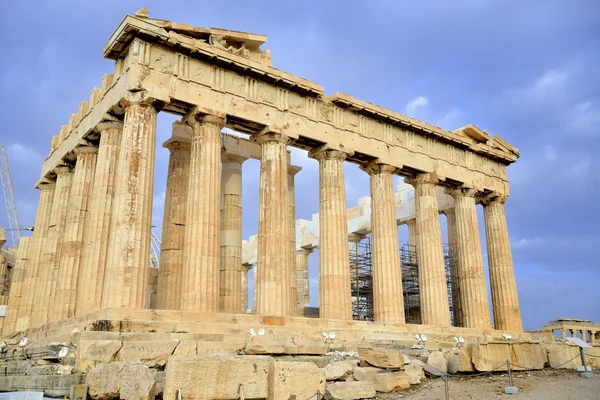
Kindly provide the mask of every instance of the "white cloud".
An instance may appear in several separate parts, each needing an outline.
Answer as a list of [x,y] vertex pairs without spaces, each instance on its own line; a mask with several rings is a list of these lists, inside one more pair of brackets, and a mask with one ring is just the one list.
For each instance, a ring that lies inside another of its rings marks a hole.
[[418,114],[419,110],[427,106],[428,105],[428,101],[427,97],[419,96],[408,103],[405,107],[406,114],[410,116],[414,117]]
[[435,122],[435,126],[436,125],[444,129],[451,130],[458,128],[461,124],[459,123],[460,111],[457,109],[453,109],[448,112],[441,118]]

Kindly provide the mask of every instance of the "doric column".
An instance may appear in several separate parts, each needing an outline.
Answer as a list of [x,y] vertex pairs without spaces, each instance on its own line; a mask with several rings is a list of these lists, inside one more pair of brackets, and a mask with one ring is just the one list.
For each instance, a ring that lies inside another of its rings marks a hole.
[[448,254],[450,265],[451,299],[452,297],[452,308],[453,326],[460,327],[465,326],[463,321],[462,312],[462,307],[460,303],[460,292],[458,264],[458,256],[456,240],[457,233],[456,218],[455,210],[452,208],[442,212],[446,215],[448,244]]
[[310,292],[309,283],[308,258],[309,254],[313,252],[313,248],[300,248],[296,250],[296,256],[295,254],[297,269],[297,280],[298,300],[297,315],[301,316],[305,315],[305,308],[310,306]]
[[352,306],[350,280],[350,270],[348,242],[347,211],[343,163],[347,156],[344,152],[326,149],[315,149],[308,154],[319,161],[320,204],[319,209],[319,314],[321,318],[351,320],[352,316]]
[[291,158],[288,150],[288,174],[287,178],[288,190],[288,200],[290,239],[290,302],[289,315],[297,315],[298,307],[298,293],[297,280],[298,268],[296,262],[296,224],[295,195],[295,176],[302,168],[298,166],[294,166],[290,164]]
[[221,157],[221,130],[225,123],[224,118],[212,115],[195,115],[190,118],[189,122],[193,128],[189,173],[189,178],[186,211],[186,221],[184,245],[184,257],[181,304],[181,310],[201,312],[219,312],[220,230],[220,196],[221,184],[220,179]]
[[[79,146],[74,149],[77,158],[74,169],[66,216],[65,229],[62,238],[59,269],[56,290],[56,296],[50,320],[61,320],[75,316],[79,271],[83,255],[84,239],[84,232],[87,227],[86,222],[89,223],[89,202],[91,194],[96,163],[98,148],[91,146]],[[80,290],[88,290],[87,283]]]
[[504,206],[506,196],[493,196],[483,199],[486,236],[491,292],[495,329],[516,332],[522,332],[522,323],[511,250],[506,221]]
[[[590,337],[591,343],[592,345],[596,344],[596,336],[597,332],[595,331],[590,331]],[[11,290],[12,292],[12,289]]]
[[454,228],[449,225],[449,234],[452,227],[455,235],[453,246],[457,274],[459,278],[460,304],[463,326],[469,328],[489,329],[491,325],[487,291],[477,216],[475,197],[477,190],[468,188],[457,188],[446,191],[454,197],[455,212]]
[[40,195],[35,222],[33,235],[30,240],[28,247],[28,266],[25,275],[21,305],[18,310],[17,321],[15,327],[15,331],[24,330],[31,326],[32,311],[35,299],[41,296],[41,270],[40,265],[43,246],[42,245],[47,235],[54,193],[56,187],[55,183],[43,183],[39,185]]
[[[148,271],[149,267],[154,174],[157,110],[150,100],[145,101],[136,99],[128,104],[125,110],[124,124],[118,157],[112,220],[111,221],[110,242],[106,268],[102,300],[102,308],[146,308],[148,292]],[[144,96],[143,91],[134,96]]]
[[384,164],[372,163],[362,167],[370,176],[371,210],[371,221],[372,259],[374,318],[376,322],[405,323],[404,304],[398,238],[398,231],[393,183],[393,174],[397,168]]
[[89,224],[87,221],[84,236],[84,252],[82,265],[78,279],[80,289],[77,294],[77,300],[76,315],[82,315],[97,310],[101,308],[103,290],[107,260],[108,249],[117,171],[117,162],[123,127],[123,122],[103,122],[96,127],[100,133],[100,140],[90,203]]
[[248,159],[246,156],[222,153],[221,202],[221,241],[220,245],[221,257],[220,286],[220,310],[231,313],[239,313],[241,308],[242,275],[242,163]]
[[562,341],[566,341],[566,330],[562,329],[560,330],[561,334]]
[[[170,151],[163,217],[161,248],[158,276],[157,299],[157,308],[180,310],[183,267],[186,214],[191,147],[190,143],[174,136],[162,145]],[[180,124],[173,124],[173,130],[177,129]]]
[[446,284],[446,276],[437,198],[436,187],[438,181],[432,173],[424,173],[405,180],[415,188],[415,208],[417,227],[417,251],[419,282],[421,319],[423,324],[431,325],[450,326],[450,319],[448,297],[448,292]]
[[243,264],[241,268],[241,285],[240,302],[241,308],[240,306],[240,311],[245,314],[248,309],[248,289],[249,291],[248,282],[248,273],[252,266],[253,265]]
[[7,313],[2,326],[2,336],[8,336],[14,332],[15,332],[15,327],[19,313],[22,309],[23,305],[23,286],[24,284],[26,271],[30,268],[30,264],[28,262],[30,255],[30,243],[31,237],[22,237],[19,241],[15,266],[12,273],[12,281],[7,306]]
[[257,261],[257,274],[255,282],[257,288],[256,311],[259,315],[286,316],[291,314],[289,296],[291,269],[290,250],[289,206],[287,174],[287,152],[286,147],[290,140],[287,136],[277,132],[267,131],[256,135],[255,140],[261,147],[261,158],[259,200],[259,219]]
[[64,235],[69,196],[73,177],[73,172],[71,166],[61,166],[54,169],[57,176],[56,187],[53,199],[47,238],[42,245],[42,258],[40,268],[41,276],[39,289],[41,296],[35,298],[33,310],[33,322],[32,326],[38,326],[47,323],[55,301],[59,267],[60,259],[62,248],[62,239]]
[[417,232],[416,219],[413,219],[406,221],[406,223],[408,230],[408,237],[409,251],[416,252],[417,241]]

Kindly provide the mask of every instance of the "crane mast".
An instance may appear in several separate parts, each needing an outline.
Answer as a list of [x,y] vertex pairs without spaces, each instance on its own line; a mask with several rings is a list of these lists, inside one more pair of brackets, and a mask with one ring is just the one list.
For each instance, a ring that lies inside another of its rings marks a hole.
[[14,195],[12,182],[9,169],[5,146],[0,143],[0,182],[2,186],[5,204],[8,216],[8,225],[13,247],[14,246],[18,246],[21,235],[21,229],[19,224],[17,210]]

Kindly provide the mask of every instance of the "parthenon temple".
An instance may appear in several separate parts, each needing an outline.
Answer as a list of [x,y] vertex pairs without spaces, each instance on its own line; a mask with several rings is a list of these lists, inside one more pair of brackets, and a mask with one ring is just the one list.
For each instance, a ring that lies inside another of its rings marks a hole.
[[[47,346],[61,342],[78,354],[75,369],[85,374],[99,363],[90,347],[93,341],[121,343],[108,361],[128,361],[125,341],[164,343],[162,369],[171,355],[178,356],[168,342],[194,340],[192,354],[215,350],[204,342],[244,343],[233,354],[323,354],[336,349],[353,349],[356,343],[400,343],[416,351],[475,346],[465,371],[484,371],[496,366],[480,361],[489,353],[503,362],[512,357],[520,365],[541,352],[506,346],[537,346],[523,330],[505,209],[510,190],[505,168],[519,159],[518,149],[472,124],[449,131],[339,92],[326,96],[323,86],[274,68],[263,35],[213,28],[204,28],[152,18],[145,9],[124,18],[103,47],[104,58],[114,61],[114,68],[53,137],[37,183],[39,199],[33,235],[22,238],[15,252],[5,316],[0,326],[5,346]],[[176,115],[170,138],[162,146],[169,155],[159,260],[151,263],[152,217],[158,112]],[[298,174],[311,174],[294,163],[290,149],[305,150],[318,166],[319,206],[310,220],[296,218],[296,206],[304,197],[294,186]],[[243,165],[249,158],[260,162],[258,210],[242,209],[242,183],[248,174]],[[370,197],[346,200],[344,163],[355,163],[370,181]],[[318,253],[318,293],[309,293],[308,256],[316,248]],[[258,211],[258,226],[247,229],[257,235],[242,238],[243,216]],[[263,335],[274,340],[294,339],[284,346],[256,345]],[[408,245],[399,245],[399,225],[408,226]],[[166,382],[165,398],[176,399],[176,385]],[[239,398],[192,395],[179,392],[180,398]],[[596,341],[600,330],[592,326],[590,341]],[[580,329],[563,322],[557,329]],[[485,244],[480,238],[480,225],[485,231]],[[395,188],[394,176],[405,180]],[[254,288],[248,288],[252,269]],[[487,267],[482,249],[487,248]]]

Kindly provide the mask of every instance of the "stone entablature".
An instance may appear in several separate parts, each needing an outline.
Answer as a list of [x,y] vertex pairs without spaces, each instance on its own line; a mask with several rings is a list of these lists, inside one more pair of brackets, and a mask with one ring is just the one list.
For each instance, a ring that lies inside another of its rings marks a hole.
[[[549,332],[559,331],[561,335],[562,340],[566,340],[568,331],[571,337],[576,337],[578,331],[583,341],[589,341],[594,344],[600,341],[600,322],[593,322],[589,320],[566,318],[560,318],[550,322],[546,325],[542,327],[541,331],[551,331]],[[587,339],[589,334],[589,340]]]

